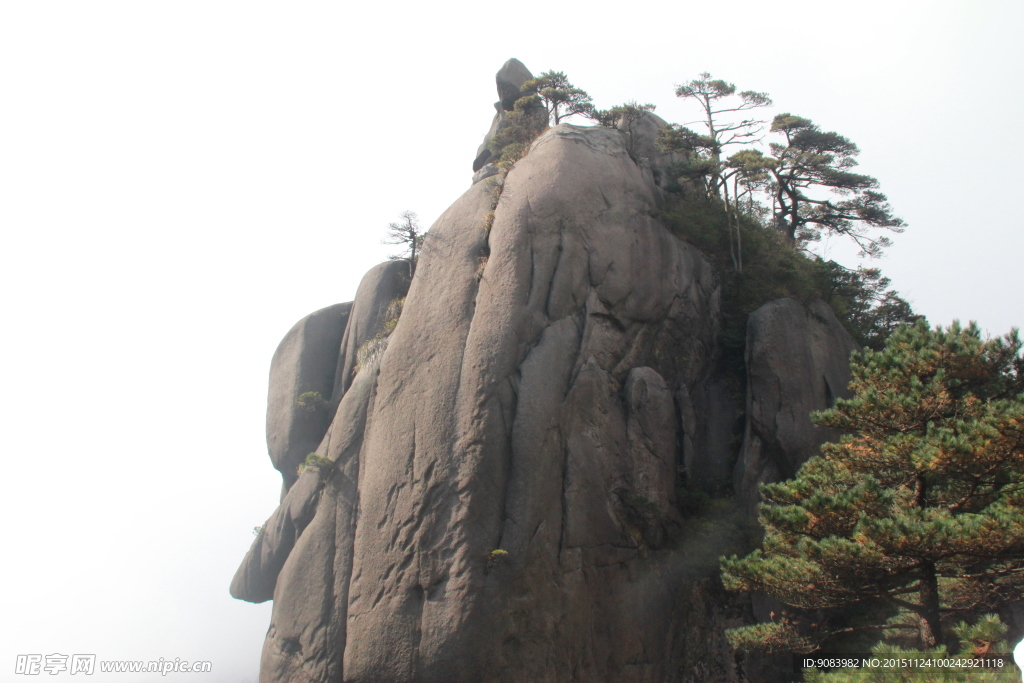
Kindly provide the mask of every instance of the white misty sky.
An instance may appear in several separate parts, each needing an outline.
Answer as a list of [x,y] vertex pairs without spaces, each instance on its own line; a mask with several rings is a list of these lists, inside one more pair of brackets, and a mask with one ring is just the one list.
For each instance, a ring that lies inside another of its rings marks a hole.
[[[692,121],[695,112],[673,95],[673,86],[706,70],[743,88],[769,92],[780,111],[791,111],[848,136],[862,148],[860,171],[876,176],[908,228],[879,265],[934,324],[973,318],[993,334],[1024,323],[1020,302],[1024,242],[1017,162],[1024,154],[1020,2],[868,0],[855,3],[684,2],[558,7],[545,2],[367,3],[192,0],[134,2],[38,0],[0,4],[0,277],[4,330],[0,338],[6,535],[0,615],[0,678],[12,681],[16,654],[94,653],[101,659],[202,659],[214,663],[204,682],[254,682],[270,608],[231,600],[227,587],[258,526],[275,508],[280,482],[265,453],[264,416],[269,362],[277,343],[294,322],[315,309],[352,298],[362,273],[389,254],[379,241],[388,222],[410,208],[428,225],[470,185],[470,163],[493,114],[494,71],[513,55],[534,71],[563,70],[603,108],[630,99],[654,103],[667,121]],[[181,679],[120,675],[110,681]]]

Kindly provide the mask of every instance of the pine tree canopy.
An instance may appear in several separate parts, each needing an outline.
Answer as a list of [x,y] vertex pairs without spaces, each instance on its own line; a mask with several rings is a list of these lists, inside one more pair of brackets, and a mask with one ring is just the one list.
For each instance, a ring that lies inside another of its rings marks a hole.
[[413,276],[420,251],[426,234],[419,225],[417,213],[408,210],[401,213],[401,222],[393,222],[389,224],[387,234],[381,243],[391,245],[399,245],[404,248],[404,252],[390,256],[392,260],[409,259],[409,277]]
[[[860,150],[853,142],[838,133],[823,131],[808,119],[786,113],[775,116],[770,131],[782,135],[785,143],[773,142],[769,146],[774,157],[773,166],[776,222],[791,240],[816,241],[825,233],[848,236],[860,247],[862,255],[878,256],[883,248],[892,244],[887,237],[874,234],[873,230],[882,229],[897,233],[902,232],[904,222],[893,215],[886,196],[876,190],[879,182],[873,177],[851,171],[857,164],[856,157]],[[835,197],[816,195],[812,191],[817,188],[849,199],[840,200]]]
[[553,124],[558,125],[562,119],[578,114],[587,117],[593,118],[595,111],[591,98],[585,91],[574,86],[563,72],[548,71],[541,74],[538,78],[530,80],[523,84],[521,90],[524,94],[536,92],[549,113]]
[[883,350],[855,354],[851,364],[853,397],[812,416],[815,422],[847,432],[839,442],[823,445],[821,455],[810,459],[792,480],[761,486],[760,522],[764,529],[763,546],[744,558],[723,558],[723,579],[728,590],[765,592],[786,606],[786,612],[770,623],[732,630],[729,638],[737,648],[767,651],[810,651],[835,635],[866,631],[903,637],[901,642],[924,649],[950,642],[953,625],[1024,598],[1024,364],[1016,331],[997,339],[984,339],[976,325],[931,329],[924,322],[895,330]]

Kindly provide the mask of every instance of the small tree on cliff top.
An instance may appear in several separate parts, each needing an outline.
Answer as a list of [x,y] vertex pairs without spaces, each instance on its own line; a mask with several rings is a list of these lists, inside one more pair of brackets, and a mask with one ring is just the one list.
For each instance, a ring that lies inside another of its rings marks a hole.
[[[722,192],[725,181],[721,174],[723,167],[723,151],[729,146],[756,142],[759,137],[764,121],[753,119],[744,119],[737,121],[724,121],[721,115],[733,115],[753,109],[770,106],[773,102],[766,93],[751,91],[736,92],[736,86],[721,79],[713,79],[710,73],[704,72],[698,78],[676,87],[676,95],[681,98],[695,100],[702,109],[702,123],[707,130],[707,135],[690,138],[691,149],[705,151],[711,188],[715,192]],[[681,132],[687,130],[680,127]]]
[[387,234],[382,243],[392,245],[400,245],[404,247],[403,253],[391,256],[392,260],[409,259],[409,278],[413,276],[418,257],[425,235],[419,225],[417,213],[410,211],[405,211],[400,214],[401,222],[393,222],[389,224]]
[[656,107],[649,103],[641,104],[633,100],[606,110],[597,110],[593,111],[593,117],[600,125],[614,128],[618,127],[623,134],[627,153],[632,159],[637,160],[638,135],[638,123],[648,116],[652,114]]
[[[851,362],[854,397],[814,416],[815,422],[848,432],[838,443],[824,445],[821,456],[810,459],[793,480],[761,486],[760,521],[765,531],[762,547],[744,558],[723,559],[724,583],[729,590],[765,592],[788,607],[775,621],[729,631],[730,640],[739,650],[810,651],[833,635],[874,629],[897,634],[923,650],[944,642],[953,623],[1024,597],[1024,367],[1015,330],[1002,339],[983,340],[976,325],[932,330],[921,323],[896,330],[881,352],[866,351]],[[823,619],[810,610],[829,610],[846,621]]]
[[[894,216],[885,195],[877,191],[878,181],[873,177],[853,172],[859,150],[853,142],[838,133],[823,131],[808,119],[785,113],[774,118],[770,131],[781,136],[786,144],[775,142],[769,144],[774,158],[771,170],[774,177],[775,213],[777,226],[793,242],[816,241],[824,233],[848,236],[852,239],[866,256],[878,256],[883,248],[890,245],[890,239],[873,231],[879,229],[899,233],[903,231],[904,221]],[[817,196],[813,190],[829,191],[832,196]]]
[[575,87],[568,79],[563,72],[547,71],[537,78],[526,82],[521,88],[522,93],[531,93],[535,92],[548,111],[553,125],[558,125],[562,119],[575,115],[581,115],[592,118],[595,112],[591,97],[583,90]]

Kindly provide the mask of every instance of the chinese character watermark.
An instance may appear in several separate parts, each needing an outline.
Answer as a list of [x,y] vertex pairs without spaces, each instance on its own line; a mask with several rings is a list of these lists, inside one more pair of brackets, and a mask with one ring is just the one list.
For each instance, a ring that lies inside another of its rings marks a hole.
[[71,656],[71,666],[70,673],[73,675],[79,673],[83,673],[87,675],[93,674],[95,670],[96,658],[96,654],[76,654]]

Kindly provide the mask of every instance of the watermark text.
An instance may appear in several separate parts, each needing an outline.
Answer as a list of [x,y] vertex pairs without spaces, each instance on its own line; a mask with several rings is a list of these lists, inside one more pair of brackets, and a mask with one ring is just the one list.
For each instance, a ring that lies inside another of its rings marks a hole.
[[172,673],[208,673],[212,671],[212,663],[208,661],[190,661],[179,658],[144,661],[122,660],[107,660],[97,661],[96,654],[73,654],[69,655],[55,653],[47,655],[37,654],[21,654],[16,656],[15,675],[55,675],[61,673],[92,675],[98,670],[103,673],[158,673],[165,675]]

